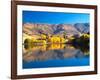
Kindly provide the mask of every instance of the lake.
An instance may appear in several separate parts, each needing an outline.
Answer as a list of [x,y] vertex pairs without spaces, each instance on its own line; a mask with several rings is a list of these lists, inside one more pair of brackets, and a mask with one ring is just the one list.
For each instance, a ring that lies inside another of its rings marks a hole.
[[90,63],[89,49],[86,48],[88,47],[79,46],[77,47],[71,44],[50,44],[46,45],[31,45],[33,46],[28,45],[24,45],[23,48],[23,69],[38,68],[43,68],[58,67],[66,67],[81,66],[88,66]]

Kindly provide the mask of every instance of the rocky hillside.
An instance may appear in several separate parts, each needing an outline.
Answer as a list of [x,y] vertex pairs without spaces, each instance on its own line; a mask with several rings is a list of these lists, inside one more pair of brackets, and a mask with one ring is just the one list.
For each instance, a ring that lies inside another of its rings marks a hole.
[[88,33],[89,31],[89,23],[77,23],[73,25],[71,24],[35,24],[25,23],[27,24],[23,24],[23,33],[25,33],[31,35],[37,35],[42,33],[47,34],[56,34],[61,35],[59,34],[73,35],[77,35],[81,33]]
[[85,24],[81,23],[78,23],[74,24],[74,27],[81,33],[88,33],[90,31],[89,28],[90,27],[89,23],[83,23]]

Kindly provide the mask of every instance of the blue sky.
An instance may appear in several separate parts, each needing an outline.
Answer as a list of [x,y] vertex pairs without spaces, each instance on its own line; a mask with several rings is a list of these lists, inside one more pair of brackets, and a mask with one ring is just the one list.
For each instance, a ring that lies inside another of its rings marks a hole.
[[57,12],[49,12],[35,11],[23,11],[23,15],[22,13],[23,17],[22,15],[23,19],[23,23],[38,23],[53,24],[68,24],[83,23],[89,23],[90,21],[90,15],[86,13],[71,13]]

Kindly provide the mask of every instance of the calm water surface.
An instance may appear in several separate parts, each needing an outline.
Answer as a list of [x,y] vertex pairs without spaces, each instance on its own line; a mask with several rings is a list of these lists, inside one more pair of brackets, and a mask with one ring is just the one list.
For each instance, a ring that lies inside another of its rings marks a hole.
[[30,46],[24,45],[23,48],[23,69],[36,68],[41,68],[56,67],[64,67],[71,66],[69,67],[73,66],[71,67],[76,66],[88,66],[90,61],[89,60],[89,49],[87,47],[83,47],[79,46],[77,47],[72,45],[66,44],[52,44],[50,45],[34,45]]

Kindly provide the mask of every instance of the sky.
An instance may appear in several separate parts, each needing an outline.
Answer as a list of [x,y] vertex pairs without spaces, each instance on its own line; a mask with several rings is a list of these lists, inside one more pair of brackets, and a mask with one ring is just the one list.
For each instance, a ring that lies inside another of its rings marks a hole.
[[22,15],[23,21],[23,23],[38,23],[53,24],[68,24],[83,23],[89,23],[90,21],[90,15],[86,13],[71,13],[57,12],[50,12],[36,11],[23,11]]

